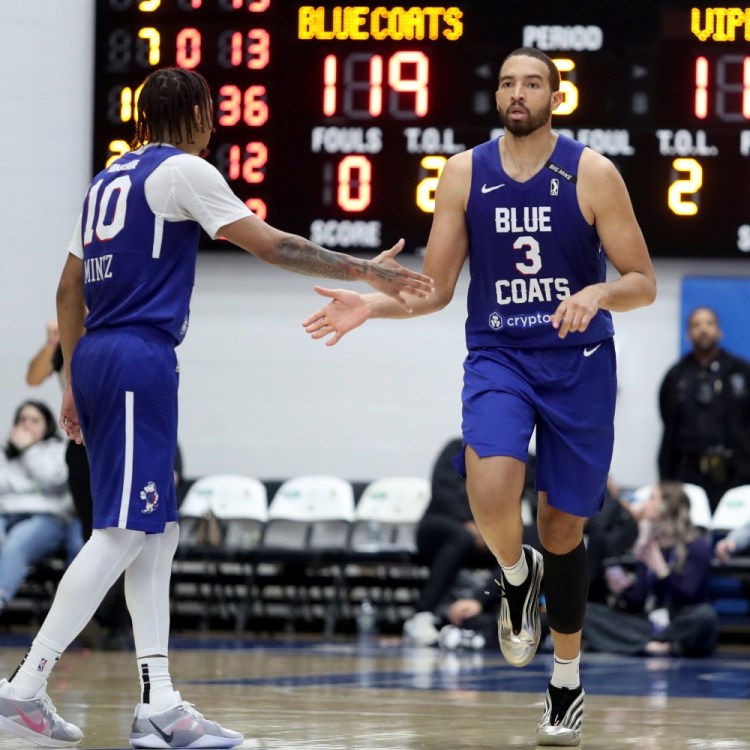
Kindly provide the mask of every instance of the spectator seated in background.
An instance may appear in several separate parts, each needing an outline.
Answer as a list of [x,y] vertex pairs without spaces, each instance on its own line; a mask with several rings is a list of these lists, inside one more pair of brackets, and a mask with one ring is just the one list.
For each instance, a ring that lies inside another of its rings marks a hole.
[[584,643],[588,650],[625,654],[669,654],[689,656],[708,656],[714,651],[718,637],[718,618],[709,600],[709,582],[711,551],[709,540],[695,528],[690,519],[690,501],[679,482],[662,482],[654,486],[650,499],[640,508],[639,535],[633,549],[633,566],[613,565],[604,571],[610,594],[608,603],[589,602],[583,630]]
[[[638,536],[638,524],[626,505],[619,498],[619,490],[614,482],[610,479],[601,511],[587,521],[584,531],[589,562],[590,577],[589,600],[606,602],[608,592],[604,574],[606,562],[611,559],[629,553]],[[496,583],[500,575],[500,568],[496,567],[483,583],[458,594],[458,598],[448,606],[446,618],[449,623],[440,632],[440,645],[458,643],[463,649],[483,641],[486,648],[499,649],[497,620],[500,612],[500,591]],[[524,541],[534,546],[539,544],[535,523],[524,527]],[[542,644],[546,638],[549,629],[545,608],[541,608]],[[532,488],[534,480],[534,461],[531,455],[527,468],[527,486]],[[461,634],[449,633],[451,628],[462,630]],[[471,633],[480,634],[480,639],[473,638]],[[535,498],[535,493],[531,492],[528,497]]]
[[732,530],[716,544],[714,552],[717,558],[724,563],[728,563],[733,556],[750,555],[750,522]]
[[[446,618],[449,624],[443,627],[440,632],[439,642],[441,646],[451,650],[455,648],[485,648],[496,651],[500,648],[498,626],[498,619],[500,615],[501,589],[496,581],[500,581],[501,569],[497,564],[481,585],[459,597],[448,606]],[[543,643],[549,633],[549,625],[543,605],[540,609],[541,631],[540,643]],[[461,630],[459,634],[452,631]]]
[[25,401],[17,408],[6,446],[0,453],[0,592],[0,614],[13,598],[34,563],[66,546],[69,563],[83,545],[79,524],[73,520],[73,504],[68,489],[68,472],[65,460],[66,444],[56,435],[56,422],[49,408],[41,402]]
[[494,568],[497,562],[479,534],[470,509],[465,479],[458,474],[451,463],[451,459],[463,449],[462,438],[454,438],[444,446],[434,465],[431,481],[431,500],[417,528],[416,543],[419,560],[429,567],[429,575],[420,592],[415,615],[404,622],[403,635],[411,645],[428,646],[437,643],[439,634],[436,613],[439,606],[451,589],[461,568],[488,569]]
[[419,560],[429,567],[429,575],[420,592],[415,615],[404,622],[403,629],[404,637],[411,645],[428,646],[437,643],[439,635],[437,613],[441,604],[448,598],[461,569],[492,570],[497,566],[497,561],[484,542],[473,519],[466,488],[466,481],[453,467],[451,459],[463,450],[462,438],[454,438],[443,447],[434,465],[431,481],[431,500],[417,529],[416,542]]
[[[750,556],[750,522],[749,522],[734,529],[716,543],[714,550],[715,557],[724,565],[732,565],[732,558]],[[738,582],[740,591],[739,597],[744,597],[747,601],[747,606],[750,606],[750,582],[743,575],[742,579]]]
[[610,476],[601,511],[587,520],[584,530],[589,567],[589,585],[588,602],[596,601],[606,603],[610,593],[606,582],[605,573],[607,562],[629,553],[637,539],[639,530],[638,523],[626,504],[620,500],[620,492],[614,480]]
[[[606,602],[609,593],[604,576],[605,565],[607,560],[629,553],[638,535],[638,524],[626,503],[620,499],[620,491],[611,475],[608,479],[601,510],[595,515],[588,518],[584,527],[584,538],[588,560],[589,572],[589,585],[588,600]],[[523,542],[537,549],[541,549],[536,522],[537,494],[535,490],[535,456],[530,454],[526,470],[526,488],[523,495],[528,501],[532,521],[523,528]]]

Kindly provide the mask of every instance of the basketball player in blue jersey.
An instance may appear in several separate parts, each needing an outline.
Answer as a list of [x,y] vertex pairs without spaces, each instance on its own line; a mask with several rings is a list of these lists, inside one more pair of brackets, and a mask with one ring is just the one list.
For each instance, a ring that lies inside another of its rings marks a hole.
[[58,288],[57,310],[67,381],[60,421],[68,436],[80,443],[85,436],[90,463],[94,512],[93,535],[62,578],[53,605],[26,657],[10,680],[0,680],[0,729],[44,746],[67,747],[81,742],[81,729],[61,719],[46,694],[47,679],[57,660],[94,614],[107,591],[125,570],[126,599],[132,620],[141,693],[129,741],[134,748],[231,748],[243,741],[243,736],[203,717],[173,689],[168,660],[170,571],[179,536],[172,462],[176,451],[178,368],[174,350],[186,334],[201,226],[211,237],[221,236],[271,264],[307,275],[363,281],[403,304],[431,293],[431,282],[425,275],[402,268],[393,258],[402,248],[402,241],[370,262],[327,250],[300,237],[273,228],[253,215],[232,192],[217,170],[201,158],[212,132],[211,97],[205,80],[196,72],[173,68],[154,71],[144,83],[138,102],[138,116],[133,149],[95,177],[85,197]]
[[[331,302],[303,322],[308,334],[331,345],[370,318],[397,318],[431,313],[449,304],[467,254],[471,276],[466,327],[467,350],[463,395],[463,452],[456,466],[466,473],[470,502],[479,530],[502,567],[503,603],[498,625],[502,652],[510,663],[520,667],[531,661],[539,642],[538,600],[542,576],[555,653],[554,666],[536,739],[539,745],[579,745],[584,694],[579,679],[580,642],[588,585],[587,559],[583,542],[583,524],[601,507],[612,454],[616,371],[611,311],[625,311],[652,303],[656,287],[653,268],[623,180],[610,160],[551,129],[551,114],[562,101],[559,73],[551,60],[537,49],[523,48],[512,52],[501,65],[496,103],[504,135],[448,159],[437,188],[435,211],[422,271],[434,279],[435,295],[415,301],[410,313],[380,294],[364,296],[343,290],[316,289]],[[521,545],[520,505],[529,440],[536,427],[538,518],[542,554]],[[606,281],[605,252],[619,276]]]

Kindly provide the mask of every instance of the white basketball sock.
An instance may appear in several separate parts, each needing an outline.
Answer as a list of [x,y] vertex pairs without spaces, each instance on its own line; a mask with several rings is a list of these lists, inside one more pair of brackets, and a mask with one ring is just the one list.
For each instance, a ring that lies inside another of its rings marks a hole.
[[579,669],[580,657],[580,652],[575,658],[570,660],[562,659],[555,654],[554,658],[553,673],[550,681],[553,687],[575,689],[580,685]]
[[169,661],[167,656],[152,656],[137,659],[138,670],[141,689],[141,703],[148,704],[155,713],[160,713],[169,709],[176,705],[175,693],[169,671]]
[[501,565],[504,577],[511,586],[520,586],[527,579],[529,572],[528,564],[524,550],[522,548],[520,559],[512,566],[508,567]]
[[52,669],[63,652],[56,647],[51,647],[43,642],[37,637],[33,642],[24,659],[10,680],[14,696],[21,700],[26,700],[35,696],[41,687],[47,680]]

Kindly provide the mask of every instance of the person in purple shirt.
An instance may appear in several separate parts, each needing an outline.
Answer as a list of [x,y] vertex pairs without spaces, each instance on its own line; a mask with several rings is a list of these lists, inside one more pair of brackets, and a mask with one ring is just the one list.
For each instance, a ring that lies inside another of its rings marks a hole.
[[708,538],[693,525],[690,515],[690,501],[680,482],[661,482],[653,487],[650,497],[639,510],[639,537],[634,546],[632,565],[612,565],[604,572],[610,592],[609,603],[589,603],[582,633],[588,650],[628,654],[707,656],[714,652],[718,637],[718,617],[710,601],[709,586],[712,552]]
[[[656,292],[654,270],[624,182],[611,160],[552,130],[552,113],[564,99],[555,62],[535,47],[512,51],[501,64],[495,101],[504,134],[448,159],[438,182],[432,226],[422,269],[435,280],[435,294],[428,300],[416,300],[410,313],[381,295],[317,288],[330,302],[302,322],[309,335],[332,345],[370,318],[402,318],[439,311],[451,301],[461,269],[468,257],[470,276],[467,307],[463,402],[463,449],[455,464],[466,476],[471,507],[480,534],[502,568],[502,602],[499,622],[501,651],[511,665],[521,667],[531,662],[539,644],[540,624],[538,601],[542,577],[555,655],[542,718],[536,733],[537,745],[580,745],[584,695],[579,676],[581,633],[587,597],[588,575],[583,530],[587,518],[597,513],[603,501],[613,449],[616,367],[611,314],[651,304]],[[537,521],[542,553],[523,544],[520,505],[529,441],[536,428],[538,510]],[[607,278],[607,258],[617,272]]]

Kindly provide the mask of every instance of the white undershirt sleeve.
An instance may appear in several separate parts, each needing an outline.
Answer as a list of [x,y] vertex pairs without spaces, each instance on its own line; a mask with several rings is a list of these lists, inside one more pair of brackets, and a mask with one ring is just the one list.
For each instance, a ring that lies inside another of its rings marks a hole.
[[224,178],[215,167],[202,158],[187,154],[180,154],[167,159],[147,178],[145,188],[147,201],[152,210],[166,221],[195,220],[211,238],[216,238],[221,227],[251,215],[252,211],[234,194]]
[[74,232],[68,245],[68,253],[73,255],[79,258],[83,258],[82,233],[82,229],[81,225],[82,219],[82,212],[79,216],[75,226]]
[[[178,154],[167,159],[146,178],[145,193],[149,206],[155,214],[165,221],[177,222],[191,220],[196,221],[211,238],[215,239],[221,228],[235,221],[252,215],[252,211],[235,195],[219,171],[203,158],[188,154]],[[67,251],[79,258],[83,258],[82,231],[82,213],[80,213]]]

